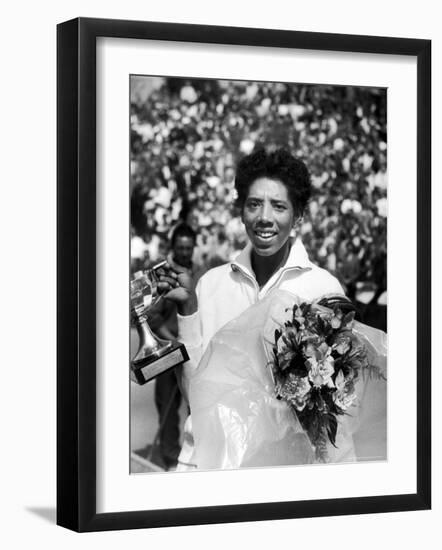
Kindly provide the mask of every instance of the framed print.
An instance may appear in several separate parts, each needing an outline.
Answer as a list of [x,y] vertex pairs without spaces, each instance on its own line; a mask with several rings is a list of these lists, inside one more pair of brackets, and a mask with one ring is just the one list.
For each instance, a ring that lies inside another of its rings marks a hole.
[[58,25],[58,244],[57,523],[76,532],[427,509],[431,506],[430,291],[430,83],[431,43],[425,40],[79,18]]

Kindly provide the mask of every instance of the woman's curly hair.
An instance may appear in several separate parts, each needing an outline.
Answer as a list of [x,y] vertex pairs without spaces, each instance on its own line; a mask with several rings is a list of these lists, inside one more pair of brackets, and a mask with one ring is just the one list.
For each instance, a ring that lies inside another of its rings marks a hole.
[[237,196],[236,205],[242,210],[247,197],[250,185],[259,178],[264,177],[280,180],[286,187],[296,215],[301,217],[311,195],[311,185],[309,172],[303,161],[295,157],[286,149],[282,148],[269,152],[263,148],[259,148],[250,154],[242,158],[237,165],[235,181],[235,188],[237,192]]

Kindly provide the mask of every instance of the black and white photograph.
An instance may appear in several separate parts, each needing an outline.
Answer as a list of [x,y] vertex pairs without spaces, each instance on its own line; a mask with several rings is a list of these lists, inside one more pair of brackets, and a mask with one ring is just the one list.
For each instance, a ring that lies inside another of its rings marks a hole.
[[387,88],[304,83],[205,79],[132,74],[130,78],[130,355],[130,474],[234,469],[388,461],[387,372],[387,267],[388,185]]
[[[41,541],[46,549],[114,550],[123,546],[201,550],[303,548],[370,550],[432,548],[440,538],[442,511],[441,369],[437,367],[437,346],[442,326],[441,258],[442,142],[442,41],[438,3],[428,0],[397,5],[380,0],[358,5],[352,0],[259,3],[251,0],[138,2],[26,1],[6,4],[3,30],[2,143],[2,312],[2,548],[25,550]],[[24,318],[23,297],[32,315]]]

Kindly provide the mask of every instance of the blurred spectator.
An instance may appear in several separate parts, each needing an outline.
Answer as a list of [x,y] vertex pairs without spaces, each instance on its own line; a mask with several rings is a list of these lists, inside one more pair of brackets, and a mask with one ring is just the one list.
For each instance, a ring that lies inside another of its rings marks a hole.
[[149,260],[149,248],[146,242],[140,236],[136,235],[134,230],[132,227],[131,232],[131,242],[130,246],[131,252],[131,267],[133,273],[143,268],[144,264]]

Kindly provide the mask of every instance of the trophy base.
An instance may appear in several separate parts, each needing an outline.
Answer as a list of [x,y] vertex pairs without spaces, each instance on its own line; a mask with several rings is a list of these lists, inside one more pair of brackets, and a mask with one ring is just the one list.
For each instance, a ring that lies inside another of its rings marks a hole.
[[159,356],[153,355],[138,361],[131,361],[131,380],[141,385],[142,385],[168,370],[173,368],[189,359],[185,346],[179,343],[174,343]]

